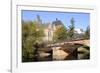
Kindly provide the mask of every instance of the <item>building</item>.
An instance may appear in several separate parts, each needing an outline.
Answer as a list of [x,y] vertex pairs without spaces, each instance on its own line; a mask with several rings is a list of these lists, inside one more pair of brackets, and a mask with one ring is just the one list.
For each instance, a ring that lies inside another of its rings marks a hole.
[[49,40],[49,42],[53,40],[53,38],[54,34],[53,34],[56,29],[62,26],[64,26],[62,22],[56,18],[56,20],[50,23],[51,22],[45,23],[43,24],[41,19],[39,15],[37,15],[35,22],[39,24],[39,25],[43,27],[45,35],[43,38],[43,41],[48,42]]
[[64,26],[62,22],[56,18],[56,20],[51,23],[49,22],[50,23],[46,23],[46,27],[44,29],[45,36],[44,39],[45,41],[49,41],[49,42],[53,40],[53,38],[54,34],[53,34],[56,29],[62,26]]

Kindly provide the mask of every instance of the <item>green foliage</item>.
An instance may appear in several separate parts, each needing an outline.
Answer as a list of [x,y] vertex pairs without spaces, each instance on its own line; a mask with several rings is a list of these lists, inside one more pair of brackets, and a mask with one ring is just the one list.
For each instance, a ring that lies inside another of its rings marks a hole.
[[26,22],[22,21],[22,56],[25,58],[29,58],[35,55],[33,55],[35,49],[33,45],[38,42],[41,42],[44,35],[44,31],[37,23],[33,22]]
[[88,26],[85,32],[84,37],[85,39],[89,39],[90,37],[90,30],[89,26]]
[[54,33],[54,40],[57,41],[61,41],[67,39],[67,32],[66,28],[62,26],[62,27],[57,28]]
[[71,22],[71,25],[69,27],[68,34],[69,38],[74,38],[74,28],[75,30],[74,22],[74,18],[72,18],[70,22]]
[[77,51],[78,51],[78,59],[90,59],[90,47],[85,45],[84,45],[80,47],[79,47]]

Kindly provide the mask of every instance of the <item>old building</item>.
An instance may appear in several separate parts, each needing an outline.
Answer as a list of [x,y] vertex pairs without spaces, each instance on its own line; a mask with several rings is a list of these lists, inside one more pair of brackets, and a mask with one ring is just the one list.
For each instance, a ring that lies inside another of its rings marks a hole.
[[39,15],[38,14],[35,20],[36,23],[44,29],[44,33],[45,35],[43,39],[43,41],[48,42],[54,41],[53,40],[53,38],[54,34],[53,34],[56,29],[62,26],[64,26],[61,20],[58,20],[56,17],[56,20],[52,22],[50,22],[42,23],[42,21]]

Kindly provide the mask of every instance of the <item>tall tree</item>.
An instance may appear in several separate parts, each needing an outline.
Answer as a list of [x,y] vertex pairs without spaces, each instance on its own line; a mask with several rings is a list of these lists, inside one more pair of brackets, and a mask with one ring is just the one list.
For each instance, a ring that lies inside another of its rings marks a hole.
[[68,34],[69,38],[74,38],[74,34],[75,24],[74,18],[71,18],[70,22],[71,24],[69,27],[69,29]]
[[89,39],[90,37],[90,28],[91,27],[87,26],[84,36],[86,36],[83,38]]

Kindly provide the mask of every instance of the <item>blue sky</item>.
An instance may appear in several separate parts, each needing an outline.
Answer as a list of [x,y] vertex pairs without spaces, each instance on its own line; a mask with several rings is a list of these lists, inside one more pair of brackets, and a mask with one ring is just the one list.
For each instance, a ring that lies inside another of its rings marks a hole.
[[52,12],[48,11],[50,12],[46,11],[41,11],[27,10],[22,10],[21,16],[22,14],[22,20],[27,21],[34,21],[35,20],[37,15],[39,15],[43,23],[46,22],[44,23],[48,22],[52,22],[56,20],[56,18],[57,18],[62,21],[65,26],[68,27],[71,23],[70,22],[71,18],[74,18],[75,22],[75,27],[76,29],[80,28],[81,29],[86,30],[87,26],[90,25],[90,14],[89,13],[85,13],[73,12]]

